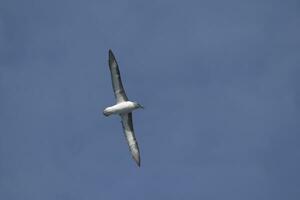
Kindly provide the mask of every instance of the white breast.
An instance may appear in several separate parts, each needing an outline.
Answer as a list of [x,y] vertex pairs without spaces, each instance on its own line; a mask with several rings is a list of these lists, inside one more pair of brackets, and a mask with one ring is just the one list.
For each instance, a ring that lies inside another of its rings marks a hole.
[[104,111],[110,114],[123,114],[128,113],[135,109],[135,104],[133,102],[127,101],[126,102],[122,102],[110,107],[107,107]]

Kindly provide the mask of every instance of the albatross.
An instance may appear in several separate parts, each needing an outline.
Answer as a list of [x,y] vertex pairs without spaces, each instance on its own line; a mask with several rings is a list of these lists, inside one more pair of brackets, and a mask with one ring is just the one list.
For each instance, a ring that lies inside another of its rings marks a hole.
[[105,116],[109,116],[113,114],[121,116],[121,122],[126,139],[132,156],[138,166],[140,167],[140,156],[138,144],[135,136],[134,131],[132,117],[132,111],[137,110],[135,109],[143,108],[143,106],[136,102],[129,101],[122,84],[119,68],[115,57],[112,51],[113,50],[109,50],[109,59],[108,61],[110,70],[113,89],[116,100],[116,104],[108,107],[104,109],[103,113]]

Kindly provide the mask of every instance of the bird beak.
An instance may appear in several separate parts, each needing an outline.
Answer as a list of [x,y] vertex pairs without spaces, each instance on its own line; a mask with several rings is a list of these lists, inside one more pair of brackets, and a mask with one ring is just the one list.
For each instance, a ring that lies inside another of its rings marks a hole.
[[144,109],[144,106],[143,106],[139,104],[139,107],[143,109]]

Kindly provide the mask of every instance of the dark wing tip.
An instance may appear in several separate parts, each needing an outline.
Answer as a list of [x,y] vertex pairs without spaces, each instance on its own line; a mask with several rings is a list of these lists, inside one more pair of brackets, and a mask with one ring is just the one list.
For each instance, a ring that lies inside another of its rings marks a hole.
[[140,167],[141,162],[139,150],[136,151],[138,152],[132,152],[133,159],[134,159],[138,167]]
[[111,49],[109,49],[109,58],[111,58],[109,59],[114,58],[114,55]]
[[140,167],[141,164],[140,159],[140,158],[136,159],[135,160],[135,161],[138,167]]
[[115,62],[116,64],[116,60],[114,55],[111,49],[109,49],[109,63],[110,65]]

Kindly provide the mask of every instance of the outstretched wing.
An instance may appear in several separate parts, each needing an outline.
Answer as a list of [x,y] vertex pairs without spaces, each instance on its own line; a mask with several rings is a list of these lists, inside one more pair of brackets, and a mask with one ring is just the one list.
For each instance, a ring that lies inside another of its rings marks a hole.
[[133,158],[139,167],[140,165],[140,156],[139,149],[137,141],[135,137],[133,126],[132,117],[132,113],[128,113],[126,114],[122,114],[121,116],[122,120],[122,124],[125,136],[126,136],[127,142],[129,146],[129,148]]
[[109,52],[109,65],[111,74],[112,84],[113,88],[117,103],[125,101],[128,101],[128,99],[124,90],[121,79],[119,68],[117,62],[113,53],[110,49]]

